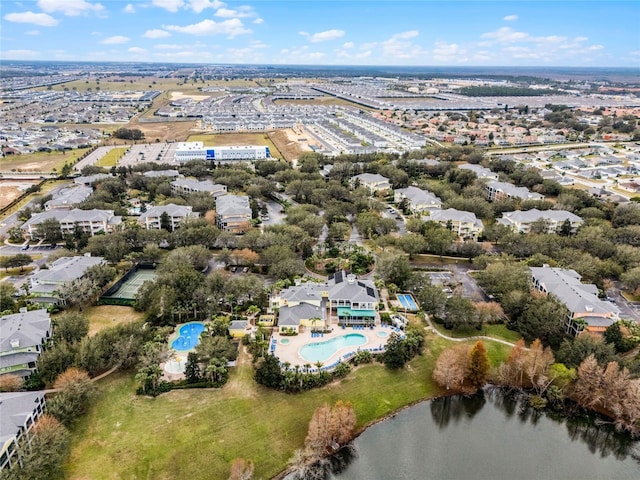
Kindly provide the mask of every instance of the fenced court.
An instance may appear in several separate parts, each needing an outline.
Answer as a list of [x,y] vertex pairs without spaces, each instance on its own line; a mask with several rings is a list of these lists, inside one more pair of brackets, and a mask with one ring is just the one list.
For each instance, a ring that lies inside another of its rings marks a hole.
[[119,281],[108,290],[101,298],[100,303],[107,304],[115,304],[122,305],[131,304],[135,301],[136,295],[138,291],[145,281],[152,280],[156,278],[156,272],[152,269],[136,269],[130,271]]

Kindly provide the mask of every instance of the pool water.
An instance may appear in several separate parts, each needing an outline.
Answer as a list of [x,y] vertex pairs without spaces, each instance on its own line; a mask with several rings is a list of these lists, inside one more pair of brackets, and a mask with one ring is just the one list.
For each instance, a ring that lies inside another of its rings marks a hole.
[[361,334],[354,333],[344,335],[322,342],[318,342],[310,343],[302,347],[299,352],[303,359],[309,362],[324,362],[341,349],[346,347],[363,345],[367,342],[367,338]]
[[290,339],[281,339],[280,342],[281,345],[286,345],[290,343]]
[[204,331],[205,327],[203,323],[199,322],[191,322],[180,327],[178,331],[179,336],[171,342],[170,346],[173,350],[180,351],[188,351],[194,349],[196,345],[200,342],[200,334]]
[[411,294],[397,294],[397,297],[401,304],[404,309],[415,311],[419,310],[416,303]]
[[384,338],[388,336],[388,333],[384,331],[378,331],[377,334],[377,336]]

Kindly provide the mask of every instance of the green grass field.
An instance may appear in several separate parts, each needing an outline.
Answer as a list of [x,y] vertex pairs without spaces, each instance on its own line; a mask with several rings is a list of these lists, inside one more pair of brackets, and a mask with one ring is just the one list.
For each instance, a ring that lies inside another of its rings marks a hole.
[[124,155],[128,149],[128,147],[118,147],[112,149],[96,163],[96,166],[101,167],[109,168],[117,165],[119,161]]
[[477,336],[481,335],[508,341],[514,343],[518,341],[522,337],[518,332],[508,329],[505,324],[487,325],[483,325],[481,331],[474,328],[459,331],[449,330],[445,329],[443,325],[435,322],[432,322],[436,329],[445,335],[455,338],[464,338]]
[[84,148],[61,152],[36,152],[27,154],[4,157],[0,160],[0,170],[5,171],[33,171],[44,172],[59,171],[65,163],[73,163],[89,149]]
[[[451,343],[432,334],[427,337],[427,353],[415,359],[402,371],[391,371],[378,364],[360,367],[343,380],[323,388],[296,395],[291,395],[261,387],[252,380],[253,369],[248,358],[242,353],[239,366],[233,369],[228,383],[220,390],[209,389],[177,390],[153,399],[135,396],[133,374],[119,374],[99,381],[100,396],[73,430],[71,455],[65,468],[68,479],[154,479],[187,478],[191,480],[227,479],[232,460],[237,457],[252,459],[256,467],[255,478],[270,478],[285,468],[295,449],[302,447],[313,410],[320,405],[341,400],[352,402],[356,410],[359,428],[388,415],[404,406],[442,393],[430,378],[438,354]],[[492,362],[505,358],[508,347],[487,343],[487,349]]]

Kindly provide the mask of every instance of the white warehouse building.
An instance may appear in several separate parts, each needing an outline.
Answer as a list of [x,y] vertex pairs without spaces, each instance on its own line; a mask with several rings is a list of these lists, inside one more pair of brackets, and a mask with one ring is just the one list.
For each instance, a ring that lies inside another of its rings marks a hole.
[[178,163],[184,163],[193,160],[206,160],[216,162],[243,161],[250,161],[271,158],[269,147],[265,146],[225,146],[205,147],[202,142],[183,142],[178,144],[176,148],[174,160]]

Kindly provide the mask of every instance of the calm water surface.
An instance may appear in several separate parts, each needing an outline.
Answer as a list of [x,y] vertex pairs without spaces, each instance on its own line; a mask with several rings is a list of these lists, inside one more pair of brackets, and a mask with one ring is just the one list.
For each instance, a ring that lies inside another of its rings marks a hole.
[[500,390],[491,390],[473,398],[451,397],[422,403],[399,413],[393,418],[369,428],[355,442],[354,457],[342,458],[341,472],[328,477],[341,480],[415,480],[421,479],[448,480],[527,480],[531,479],[586,480],[640,480],[640,444],[613,432],[606,426],[597,426],[593,420],[571,420],[525,409],[513,397],[505,396]]

